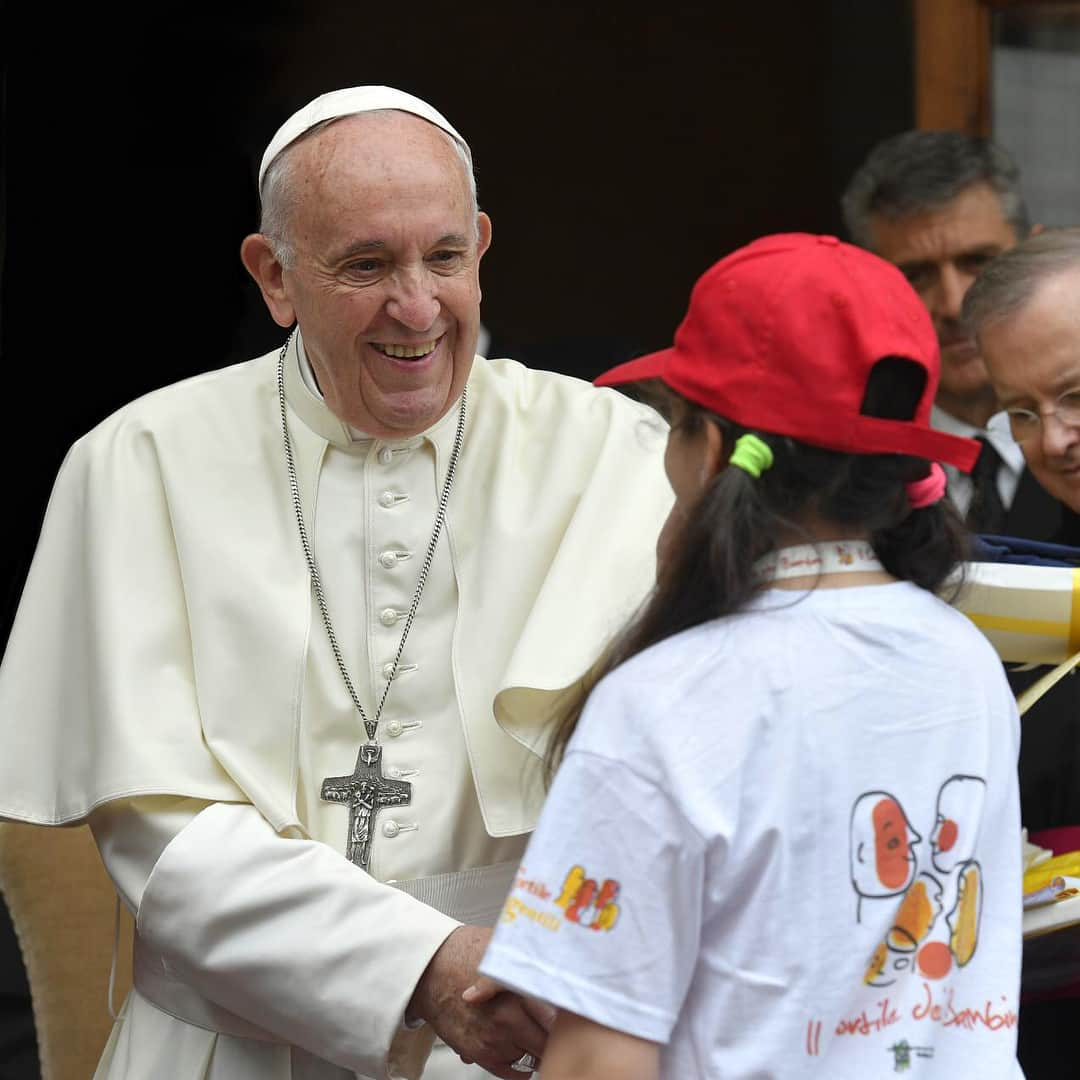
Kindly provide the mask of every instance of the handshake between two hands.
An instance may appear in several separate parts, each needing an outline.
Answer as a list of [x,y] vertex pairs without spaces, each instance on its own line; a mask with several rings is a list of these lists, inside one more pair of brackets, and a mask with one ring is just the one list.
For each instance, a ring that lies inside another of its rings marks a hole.
[[547,1035],[556,1017],[556,1010],[547,1004],[509,991],[477,971],[493,930],[485,927],[461,926],[452,932],[433,957],[417,985],[406,1014],[406,1020],[424,1019],[466,1064],[476,1063],[502,1080],[515,1080],[536,1068],[545,1046]]

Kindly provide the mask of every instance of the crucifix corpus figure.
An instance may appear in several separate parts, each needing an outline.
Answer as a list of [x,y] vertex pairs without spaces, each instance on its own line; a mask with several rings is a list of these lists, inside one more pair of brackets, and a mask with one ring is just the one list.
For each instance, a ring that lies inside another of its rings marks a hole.
[[383,777],[381,770],[382,748],[373,742],[361,746],[353,773],[345,776],[329,777],[323,781],[321,796],[322,800],[350,804],[350,813],[346,857],[356,865],[366,870],[369,863],[372,832],[377,812],[386,807],[409,804],[411,797],[411,786],[410,782]]

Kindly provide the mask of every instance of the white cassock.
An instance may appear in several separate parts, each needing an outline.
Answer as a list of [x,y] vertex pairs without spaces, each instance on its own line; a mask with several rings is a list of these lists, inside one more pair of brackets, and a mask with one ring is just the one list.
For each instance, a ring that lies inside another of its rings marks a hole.
[[[379,727],[383,774],[412,783],[411,802],[378,813],[368,875],[343,858],[349,808],[319,799],[323,778],[351,773],[364,734],[331,651],[311,590],[288,490],[277,398],[276,353],[155,392],[120,410],[74,446],[60,472],[0,676],[0,817],[45,823],[90,820],[110,872],[137,919],[135,982],[97,1072],[101,1080],[344,1080],[349,1077],[461,1077],[475,1074],[439,1043],[426,1025],[409,1030],[402,1023],[407,1000],[433,953],[459,923],[493,924],[543,798],[538,762],[553,701],[586,671],[652,585],[655,540],[672,500],[662,469],[663,427],[652,412],[611,391],[507,361],[476,360],[469,382],[466,431],[444,531]],[[371,440],[348,430],[324,407],[298,347],[288,352],[285,383],[301,499],[343,656],[369,718],[385,686],[431,533],[457,421],[456,406],[425,434],[399,441]]]

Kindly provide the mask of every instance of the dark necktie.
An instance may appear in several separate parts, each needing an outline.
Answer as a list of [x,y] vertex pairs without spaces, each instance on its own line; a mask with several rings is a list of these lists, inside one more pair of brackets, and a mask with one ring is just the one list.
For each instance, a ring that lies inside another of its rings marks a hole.
[[973,495],[966,519],[967,526],[974,532],[996,534],[1004,527],[1005,509],[998,490],[997,478],[1002,459],[986,438],[981,436],[977,438],[983,448],[970,474],[973,486]]

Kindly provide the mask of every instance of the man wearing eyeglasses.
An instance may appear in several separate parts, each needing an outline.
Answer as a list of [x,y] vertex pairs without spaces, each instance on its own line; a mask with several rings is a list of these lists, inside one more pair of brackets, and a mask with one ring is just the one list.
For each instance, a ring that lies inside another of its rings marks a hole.
[[[1055,539],[1080,545],[1080,370],[1080,228],[1046,230],[1001,255],[982,272],[965,297],[962,316],[974,333],[1002,408],[1001,427],[1019,447],[1029,471],[1049,494],[1066,506],[1064,528]],[[1080,727],[1077,710],[1077,675],[1061,681],[1026,717],[1022,735],[1020,765],[1022,815],[1033,842],[1058,854],[1080,848]],[[1080,982],[1041,998],[1021,998],[1018,1052],[1027,1080],[1056,1077],[1071,1051],[1071,1030],[1080,1009]]]
[[993,262],[968,292],[963,309],[965,318],[973,328],[1004,414],[999,419],[1021,450],[1030,471],[1050,494],[1080,514],[1080,228],[1050,230],[1031,238]]
[[933,321],[941,349],[941,379],[931,419],[934,426],[949,433],[979,439],[984,448],[970,476],[947,466],[949,496],[973,531],[1047,540],[1055,537],[1060,527],[1061,509],[1025,472],[1023,455],[1008,434],[988,423],[998,406],[980,351],[960,312],[964,298],[980,270],[1032,231],[1020,186],[1020,172],[1006,151],[996,143],[959,132],[914,130],[878,142],[851,179],[842,199],[844,221],[852,240],[898,266],[921,297]]

